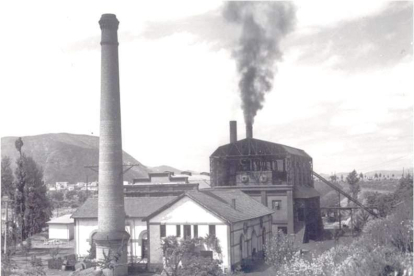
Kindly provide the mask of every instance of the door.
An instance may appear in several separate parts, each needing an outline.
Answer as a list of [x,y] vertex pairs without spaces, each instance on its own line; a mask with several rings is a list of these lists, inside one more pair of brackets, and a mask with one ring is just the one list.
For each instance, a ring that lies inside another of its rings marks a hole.
[[142,252],[141,252],[142,254],[142,259],[147,258],[148,258],[148,240],[146,239],[142,239],[142,248],[141,246]]

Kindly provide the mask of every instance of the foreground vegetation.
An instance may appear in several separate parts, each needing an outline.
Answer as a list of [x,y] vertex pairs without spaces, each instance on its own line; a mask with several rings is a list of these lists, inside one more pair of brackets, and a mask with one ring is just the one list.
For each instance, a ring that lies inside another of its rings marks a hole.
[[360,225],[362,231],[361,235],[348,245],[338,245],[318,255],[305,256],[293,246],[293,242],[286,236],[281,233],[273,237],[266,247],[266,262],[273,266],[276,275],[300,276],[299,275],[319,276],[384,275],[413,275],[413,207],[412,203],[413,197],[413,180],[410,175],[401,179],[397,190],[391,195],[374,195],[372,202],[381,202],[388,207],[383,209],[379,219],[371,219]]

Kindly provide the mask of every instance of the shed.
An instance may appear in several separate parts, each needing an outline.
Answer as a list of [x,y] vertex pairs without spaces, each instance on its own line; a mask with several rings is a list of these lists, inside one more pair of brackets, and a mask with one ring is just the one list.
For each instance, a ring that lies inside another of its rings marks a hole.
[[74,220],[75,219],[71,218],[71,214],[67,214],[59,217],[54,218],[47,222],[49,226],[49,239],[53,239],[64,240],[68,241],[73,239],[74,235]]

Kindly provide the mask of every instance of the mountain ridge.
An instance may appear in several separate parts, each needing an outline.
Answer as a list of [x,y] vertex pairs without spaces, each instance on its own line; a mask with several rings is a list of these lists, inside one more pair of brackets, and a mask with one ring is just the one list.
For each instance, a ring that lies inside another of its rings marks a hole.
[[[60,181],[74,183],[88,181],[98,181],[98,173],[84,167],[87,166],[97,166],[99,161],[99,137],[95,136],[81,134],[59,133],[50,133],[37,135],[21,137],[24,144],[21,151],[28,156],[30,156],[44,169],[44,181],[48,184]],[[124,176],[124,180],[132,182],[133,178],[141,177],[147,175],[148,171],[147,167],[123,150],[123,158],[124,164],[138,164],[139,166],[132,167]],[[1,156],[10,156],[13,170],[15,167],[15,161],[19,156],[14,144],[18,136],[1,137]]]

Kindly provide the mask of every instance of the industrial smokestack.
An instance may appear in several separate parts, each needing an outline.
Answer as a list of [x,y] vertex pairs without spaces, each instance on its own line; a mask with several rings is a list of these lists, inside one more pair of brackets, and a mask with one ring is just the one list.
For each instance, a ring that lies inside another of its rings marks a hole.
[[247,121],[246,124],[246,138],[251,139],[253,138],[253,125],[252,123]]
[[237,121],[230,121],[230,143],[234,143],[237,142]]
[[117,33],[119,22],[114,14],[103,14],[99,22],[102,31],[101,44],[101,87],[100,120],[99,161],[98,225],[98,231],[94,238],[96,242],[96,256],[98,260],[104,260],[110,250],[113,255],[122,247],[121,257],[118,261],[119,266],[116,267],[113,275],[127,275],[127,243],[130,235],[125,231],[125,216],[123,186],[123,170],[122,147],[120,100],[119,77],[118,52],[118,42]]

